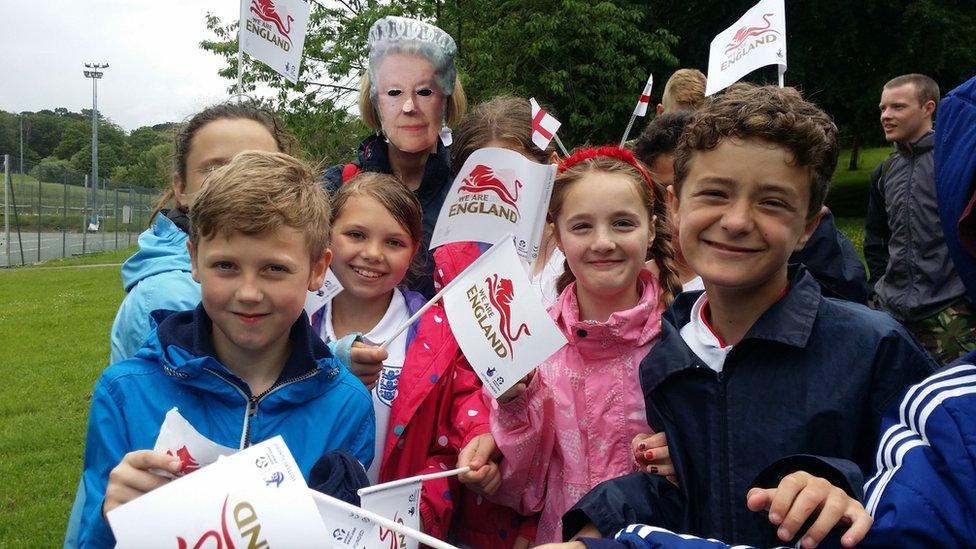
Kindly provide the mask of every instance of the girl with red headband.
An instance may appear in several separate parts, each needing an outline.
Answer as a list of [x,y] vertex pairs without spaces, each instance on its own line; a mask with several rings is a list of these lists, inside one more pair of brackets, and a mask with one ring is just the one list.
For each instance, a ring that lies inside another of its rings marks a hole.
[[[662,313],[680,287],[673,265],[673,250],[665,203],[645,168],[627,151],[613,146],[581,150],[568,158],[560,165],[549,208],[549,217],[559,249],[566,255],[564,272],[558,282],[559,300],[549,311],[569,343],[492,405],[491,428],[504,459],[500,463],[502,482],[493,499],[524,514],[542,512],[535,543],[561,541],[561,515],[599,482],[634,471],[631,439],[647,430],[642,391],[638,379],[638,365],[659,338]],[[644,263],[653,260],[659,274],[655,277]]]

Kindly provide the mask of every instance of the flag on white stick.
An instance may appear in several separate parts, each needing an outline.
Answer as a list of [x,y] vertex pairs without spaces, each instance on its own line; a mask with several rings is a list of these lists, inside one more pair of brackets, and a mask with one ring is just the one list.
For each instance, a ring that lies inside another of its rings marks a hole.
[[327,268],[323,285],[320,289],[314,292],[311,291],[307,292],[304,309],[309,318],[344,289],[341,283],[329,267]]
[[[389,519],[414,530],[420,530],[420,504],[421,481],[419,480],[385,489],[377,490],[363,489],[358,492],[361,498],[361,507],[366,510]],[[377,524],[364,541],[366,549],[387,549],[394,547],[405,549],[416,549],[420,546],[418,540]]]
[[538,257],[547,210],[556,171],[556,165],[535,163],[517,152],[500,148],[483,148],[476,151],[469,156],[454,181],[441,208],[431,239],[430,249],[452,242],[474,241],[493,243],[508,233],[514,233],[518,254],[531,263]]
[[452,282],[443,295],[445,311],[458,344],[474,370],[493,396],[498,397],[565,344],[566,340],[546,311],[518,257],[512,239],[509,235],[497,243]]
[[310,10],[309,4],[302,0],[241,0],[239,39],[239,49],[264,63],[293,83],[297,82]]
[[644,117],[646,115],[650,99],[653,82],[653,74],[650,74],[643,91],[634,110],[634,116]]
[[200,434],[180,413],[174,406],[166,415],[153,449],[179,458],[181,463],[180,469],[175,476],[167,471],[159,470],[154,473],[173,478],[183,476],[215,462],[220,456],[230,456],[239,450],[217,444]]
[[107,518],[120,548],[173,546],[190,547],[305,547],[312,540],[328,540],[329,536],[297,464],[282,439],[278,436],[238,452],[192,474],[175,480],[107,513]]
[[711,41],[706,89],[706,95],[711,95],[726,88],[754,70],[767,65],[779,65],[780,76],[785,72],[787,65],[786,22],[784,0],[762,0],[747,12],[731,26],[720,33]]
[[533,143],[540,149],[544,151],[553,139],[561,124],[558,120],[542,109],[534,98],[530,98],[532,120],[531,121]]

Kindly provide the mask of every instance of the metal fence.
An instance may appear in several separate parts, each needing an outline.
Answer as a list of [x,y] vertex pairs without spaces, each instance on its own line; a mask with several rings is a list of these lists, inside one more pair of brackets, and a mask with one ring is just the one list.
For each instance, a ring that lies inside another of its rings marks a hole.
[[159,191],[115,181],[99,179],[97,192],[92,187],[87,176],[64,166],[36,165],[24,161],[23,171],[15,155],[3,155],[3,185],[2,240],[0,244],[0,267],[30,264],[46,260],[128,247],[136,242],[138,234],[148,225]]

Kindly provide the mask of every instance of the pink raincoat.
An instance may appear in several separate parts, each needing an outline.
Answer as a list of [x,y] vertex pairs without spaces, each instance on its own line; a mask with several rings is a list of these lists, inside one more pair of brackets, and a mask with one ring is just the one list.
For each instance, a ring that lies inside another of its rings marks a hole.
[[646,269],[640,275],[643,291],[640,301],[634,308],[612,314],[606,322],[580,321],[574,283],[565,289],[549,312],[569,342],[538,368],[525,394],[502,406],[492,399],[491,428],[498,447],[504,455],[501,465],[503,483],[493,499],[524,514],[541,512],[535,544],[562,541],[561,516],[585,494],[602,481],[633,472],[635,467],[630,444],[635,435],[649,432],[638,372],[639,364],[659,337],[662,311],[659,283]]

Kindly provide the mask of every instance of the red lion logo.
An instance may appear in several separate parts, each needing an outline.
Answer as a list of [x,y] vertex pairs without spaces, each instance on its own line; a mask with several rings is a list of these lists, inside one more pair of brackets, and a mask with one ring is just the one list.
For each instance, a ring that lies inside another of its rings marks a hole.
[[513,195],[504,183],[495,175],[495,171],[489,166],[478,164],[463,181],[458,191],[465,191],[473,193],[492,192],[496,194],[501,200],[514,208],[518,213],[518,207],[517,203],[520,190],[523,185],[519,180],[515,180],[515,192]]
[[272,23],[276,26],[279,32],[291,43],[290,32],[291,28],[291,24],[294,20],[293,16],[287,15],[287,25],[283,22],[281,17],[278,13],[274,4],[274,0],[251,0],[250,7],[250,11],[264,21]]
[[[199,469],[200,467],[199,463],[194,459],[185,445],[176,451],[175,456],[180,459],[180,468],[176,476],[183,476]],[[173,450],[167,450],[167,455],[174,456]]]
[[486,279],[488,285],[490,302],[499,314],[501,321],[499,325],[499,330],[507,345],[510,355],[514,356],[512,343],[517,340],[523,335],[531,335],[527,323],[522,323],[513,335],[511,328],[511,304],[514,298],[514,288],[511,279],[499,278],[497,273]]
[[[196,542],[191,549],[201,549],[208,540],[213,540],[216,544],[214,549],[236,549],[227,525],[227,503],[229,496],[226,496],[221,511],[221,532],[214,530],[210,530],[204,533]],[[177,536],[177,543],[178,549],[189,549],[190,547],[185,538]]]
[[732,40],[727,47],[725,51],[726,54],[738,48],[748,37],[759,36],[770,33],[780,34],[779,32],[770,28],[771,24],[769,17],[773,16],[773,13],[766,13],[761,17],[765,22],[765,26],[743,26],[736,32]]

